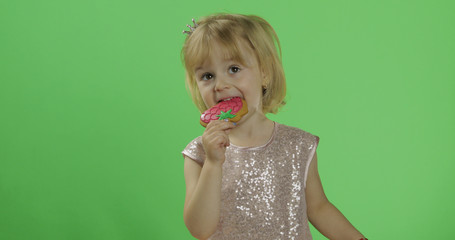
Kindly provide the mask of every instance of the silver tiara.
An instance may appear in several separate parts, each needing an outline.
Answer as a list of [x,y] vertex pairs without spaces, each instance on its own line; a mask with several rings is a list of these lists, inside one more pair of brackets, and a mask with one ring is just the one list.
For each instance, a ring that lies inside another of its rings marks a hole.
[[189,25],[186,26],[190,28],[190,31],[187,31],[183,30],[183,34],[185,34],[185,33],[189,35],[191,35],[198,26],[198,23],[197,25],[194,19],[192,19],[192,21],[194,25],[193,27]]

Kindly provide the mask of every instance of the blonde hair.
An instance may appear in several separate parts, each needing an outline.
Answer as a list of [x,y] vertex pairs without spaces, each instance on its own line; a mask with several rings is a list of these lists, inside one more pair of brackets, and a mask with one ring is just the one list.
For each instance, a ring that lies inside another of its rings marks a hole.
[[225,57],[244,63],[239,50],[239,40],[245,40],[256,54],[260,69],[264,72],[268,80],[265,92],[262,98],[263,114],[270,113],[276,114],[280,108],[286,104],[284,99],[286,94],[286,88],[285,77],[281,59],[281,48],[277,34],[272,27],[267,21],[260,17],[253,15],[229,14],[220,13],[205,17],[195,23],[199,25],[191,34],[186,37],[181,54],[182,61],[185,66],[186,74],[186,86],[190,93],[195,104],[202,114],[207,108],[199,91],[195,77],[195,67],[202,65],[205,60],[210,55],[211,47],[211,42],[216,41],[221,44],[224,48]]

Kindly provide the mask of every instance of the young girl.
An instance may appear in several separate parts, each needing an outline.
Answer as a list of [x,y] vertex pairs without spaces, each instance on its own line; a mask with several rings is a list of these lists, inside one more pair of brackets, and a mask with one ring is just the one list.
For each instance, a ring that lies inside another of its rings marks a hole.
[[318,173],[316,149],[320,138],[305,131],[269,120],[266,113],[276,113],[284,103],[286,89],[284,73],[281,62],[281,50],[278,38],[272,27],[263,18],[251,15],[218,14],[206,17],[189,27],[190,31],[183,31],[187,35],[182,51],[182,57],[186,70],[186,83],[194,102],[201,113],[215,105],[222,100],[231,97],[240,97],[247,102],[248,112],[238,123],[216,120],[209,123],[202,135],[196,138],[183,150],[186,187],[186,195],[184,207],[184,221],[191,234],[198,239],[264,239],[312,239],[308,224],[308,220],[328,239],[357,240],[364,238],[334,206],[329,202],[324,193]]

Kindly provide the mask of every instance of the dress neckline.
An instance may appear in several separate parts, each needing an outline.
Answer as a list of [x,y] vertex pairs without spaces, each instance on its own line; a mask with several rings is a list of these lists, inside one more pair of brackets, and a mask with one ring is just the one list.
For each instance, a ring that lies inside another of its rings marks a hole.
[[274,124],[274,129],[272,135],[268,141],[264,144],[259,146],[247,147],[238,146],[234,144],[231,143],[229,147],[228,145],[228,148],[233,148],[239,150],[256,150],[267,147],[267,146],[271,144],[276,135],[279,123],[278,123],[274,121],[273,120]]

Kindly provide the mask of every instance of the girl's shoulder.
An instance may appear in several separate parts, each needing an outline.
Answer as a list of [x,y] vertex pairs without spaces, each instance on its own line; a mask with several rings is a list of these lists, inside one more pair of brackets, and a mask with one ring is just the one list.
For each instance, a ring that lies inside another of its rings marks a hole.
[[197,137],[190,141],[187,146],[198,144],[202,144],[202,136],[197,136]]
[[292,139],[296,139],[302,141],[314,141],[319,142],[319,137],[307,131],[300,128],[287,125],[283,124],[278,124],[278,134],[277,134],[279,138],[286,138],[290,140]]
[[202,143],[202,136],[199,136],[197,137],[188,143],[184,150],[183,149],[182,153],[184,157],[187,156],[194,160],[201,165],[203,164],[205,158],[205,154]]

